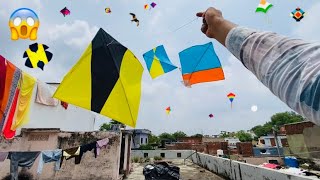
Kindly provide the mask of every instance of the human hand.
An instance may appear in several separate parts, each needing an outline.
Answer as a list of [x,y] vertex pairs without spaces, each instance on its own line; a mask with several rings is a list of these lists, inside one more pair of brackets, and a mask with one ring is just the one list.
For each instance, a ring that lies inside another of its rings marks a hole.
[[216,39],[220,43],[225,46],[225,40],[227,35],[231,29],[237,26],[237,25],[231,22],[224,19],[220,10],[210,7],[205,12],[201,12],[197,13],[197,16],[203,18],[203,23],[201,29],[201,30],[207,37]]
[[204,12],[200,12],[196,14],[198,17],[202,17],[203,19],[203,23],[201,29],[201,30],[206,36],[210,38],[214,38],[216,37],[217,29],[222,21],[223,21],[223,19],[221,11],[216,9],[212,7],[210,7]]

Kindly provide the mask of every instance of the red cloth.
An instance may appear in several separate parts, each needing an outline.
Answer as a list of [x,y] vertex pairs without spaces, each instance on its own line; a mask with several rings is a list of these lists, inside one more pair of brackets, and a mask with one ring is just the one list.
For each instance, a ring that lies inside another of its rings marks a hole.
[[6,62],[5,58],[0,55],[0,105],[1,105],[4,93],[5,86],[6,74],[6,64],[5,60]]
[[68,108],[68,103],[61,101],[61,105],[66,109]]
[[12,103],[10,111],[8,117],[7,121],[3,130],[3,135],[6,139],[10,139],[14,138],[16,131],[12,131],[11,128],[13,121],[17,105],[19,93],[20,91],[18,87],[15,93],[14,99]]

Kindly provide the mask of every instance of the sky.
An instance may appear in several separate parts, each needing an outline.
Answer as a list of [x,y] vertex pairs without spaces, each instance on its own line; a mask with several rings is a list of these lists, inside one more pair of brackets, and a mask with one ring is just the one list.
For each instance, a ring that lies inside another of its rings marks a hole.
[[[76,63],[98,30],[102,28],[121,43],[128,48],[137,56],[144,68],[142,84],[142,92],[137,127],[151,130],[155,134],[167,132],[183,131],[189,135],[198,133],[210,135],[218,134],[222,131],[230,131],[247,130],[255,126],[269,121],[272,115],[279,112],[292,111],[289,107],[276,97],[224,47],[215,40],[208,38],[200,31],[202,20],[194,15],[200,11],[204,11],[209,7],[214,7],[222,11],[225,18],[239,25],[265,31],[271,31],[294,38],[301,38],[311,41],[320,41],[320,27],[319,20],[320,2],[316,0],[273,0],[267,1],[274,5],[266,14],[254,12],[260,0],[243,0],[239,1],[229,0],[176,0],[172,1],[166,0],[156,1],[157,5],[153,10],[144,10],[144,4],[153,2],[149,0],[110,0],[106,1],[98,0],[63,0],[57,1],[41,0],[18,0],[12,1],[0,0],[2,7],[0,11],[0,23],[2,27],[0,37],[0,54],[9,60],[22,70],[45,82],[60,82],[64,76]],[[142,54],[159,45],[164,45],[169,57],[174,64],[180,67],[178,53],[191,46],[204,44],[212,41],[225,73],[225,80],[195,85],[187,89],[181,82],[181,72],[176,70],[152,80],[148,72]],[[9,18],[12,12],[21,7],[30,8],[36,12],[40,20],[40,24],[37,41],[24,40],[11,41],[8,24]],[[31,69],[24,66],[23,52],[34,42],[46,44],[53,54],[53,58],[43,71],[39,69]],[[297,23],[289,14],[297,7],[302,8],[306,13],[305,19]],[[139,28],[131,20],[130,12],[135,13],[140,21]],[[236,94],[232,110],[227,94],[231,92]],[[65,7],[71,10],[71,15],[64,17],[59,11]],[[255,113],[251,111],[251,105],[257,105],[258,109]],[[112,14],[106,14],[104,8],[111,7]],[[169,105],[172,110],[168,117],[165,110]],[[106,121],[101,119],[97,126]],[[214,118],[207,117],[212,113]]]

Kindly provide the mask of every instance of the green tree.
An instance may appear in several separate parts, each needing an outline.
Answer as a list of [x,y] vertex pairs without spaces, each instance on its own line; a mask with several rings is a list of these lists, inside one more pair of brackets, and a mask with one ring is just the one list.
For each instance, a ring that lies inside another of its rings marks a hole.
[[144,145],[140,145],[139,150],[152,150],[153,149],[151,145],[150,144],[146,144]]
[[150,134],[148,138],[148,144],[159,144],[160,142],[159,136],[158,138],[156,135]]
[[168,133],[164,132],[166,133],[163,133],[158,136],[161,142],[161,140],[163,140],[167,139],[172,140],[174,140],[174,138],[172,134]]
[[253,140],[251,134],[248,133],[243,130],[239,131],[235,134],[237,138],[240,138],[238,139],[242,142],[249,142]]
[[184,132],[180,131],[178,131],[172,134],[172,135],[176,141],[178,138],[188,137],[187,136]]
[[258,137],[264,136],[268,134],[273,132],[272,128],[274,127],[279,130],[279,128],[283,125],[291,123],[300,122],[305,120],[303,117],[298,114],[294,112],[281,112],[283,113],[278,113],[274,114],[271,118],[271,121],[268,122],[263,125],[259,125],[252,128],[251,130],[255,133],[256,137],[255,139],[260,138]]
[[203,135],[201,134],[196,134],[194,135],[190,136],[192,137],[203,137]]
[[98,130],[102,131],[106,131],[111,130],[111,124],[109,123],[103,123],[100,127],[100,129]]

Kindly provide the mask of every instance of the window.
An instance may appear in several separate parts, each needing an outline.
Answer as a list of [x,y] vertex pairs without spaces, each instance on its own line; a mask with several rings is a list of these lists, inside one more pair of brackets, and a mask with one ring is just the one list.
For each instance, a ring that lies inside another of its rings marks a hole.
[[148,144],[148,138],[146,138],[145,141],[146,144]]
[[147,158],[148,157],[148,153],[144,153],[144,158]]
[[141,138],[141,144],[143,144],[143,138]]
[[180,158],[181,158],[181,153],[177,153],[177,157]]
[[160,153],[160,156],[163,158],[165,158],[165,153]]

